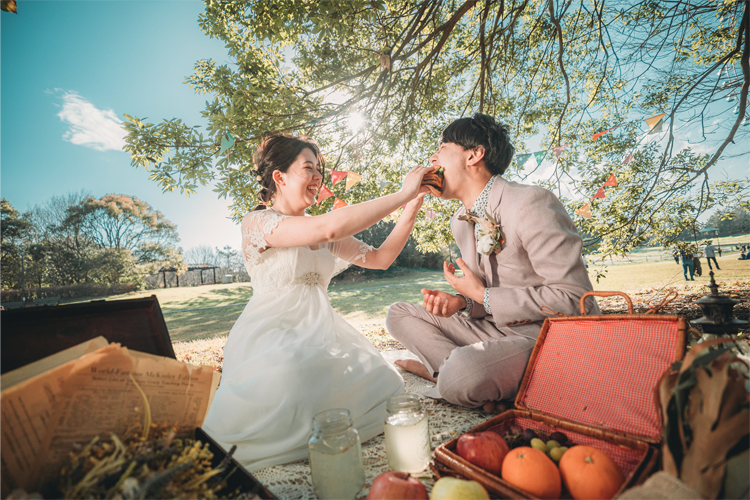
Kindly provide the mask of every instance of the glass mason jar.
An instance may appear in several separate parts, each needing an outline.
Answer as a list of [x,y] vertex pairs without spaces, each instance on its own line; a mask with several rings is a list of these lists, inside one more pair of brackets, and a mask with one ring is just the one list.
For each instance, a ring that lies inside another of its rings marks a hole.
[[418,396],[413,394],[402,393],[393,396],[387,400],[387,416],[385,420],[385,439],[388,464],[391,469],[402,472],[415,473],[421,472],[427,468],[431,454],[428,420]]
[[320,499],[353,499],[364,485],[365,480],[360,438],[358,432],[352,425],[352,420],[348,409],[332,409],[314,415],[312,434],[309,441],[309,458],[315,495]]

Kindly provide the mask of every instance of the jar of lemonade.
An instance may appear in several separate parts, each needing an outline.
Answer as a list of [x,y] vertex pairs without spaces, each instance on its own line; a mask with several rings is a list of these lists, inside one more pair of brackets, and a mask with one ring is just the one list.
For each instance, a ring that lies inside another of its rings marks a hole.
[[345,409],[332,409],[314,415],[312,434],[309,441],[309,458],[315,495],[320,499],[353,499],[364,485],[365,480],[360,438],[358,432],[353,426],[349,410]]
[[417,473],[426,469],[429,463],[431,453],[429,435],[428,418],[417,395],[403,393],[392,396],[387,402],[387,416],[385,420],[385,438],[387,459],[390,468],[397,471],[411,473]]

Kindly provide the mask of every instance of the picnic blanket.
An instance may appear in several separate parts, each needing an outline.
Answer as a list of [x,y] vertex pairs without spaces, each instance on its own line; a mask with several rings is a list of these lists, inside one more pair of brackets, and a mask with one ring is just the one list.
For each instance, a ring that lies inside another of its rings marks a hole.
[[[467,431],[494,416],[479,409],[471,409],[458,406],[442,401],[423,397],[422,402],[428,416],[433,448],[463,432]],[[315,500],[309,462],[305,459],[287,464],[269,467],[255,471],[253,475],[278,498],[284,500]],[[381,473],[390,470],[387,463],[384,435],[381,434],[361,444],[365,473],[365,485],[356,498],[366,497],[373,480]],[[435,387],[433,383],[398,368],[404,379],[406,392],[421,394]],[[396,360],[406,358],[419,359],[407,350],[382,352],[384,358],[391,363]],[[418,475],[429,492],[436,479],[428,468],[422,475]]]

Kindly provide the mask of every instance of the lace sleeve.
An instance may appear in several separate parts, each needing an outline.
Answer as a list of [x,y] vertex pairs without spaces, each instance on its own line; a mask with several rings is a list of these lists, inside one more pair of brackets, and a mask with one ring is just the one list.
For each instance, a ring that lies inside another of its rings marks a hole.
[[334,275],[338,274],[343,271],[351,265],[359,262],[364,263],[366,262],[367,253],[375,249],[370,245],[353,237],[349,237],[339,241],[328,244],[328,248],[337,259]]
[[262,251],[268,246],[266,242],[265,237],[273,232],[276,228],[281,220],[287,216],[278,213],[272,210],[259,210],[250,213],[242,220],[242,238],[243,260],[248,270],[260,261]]

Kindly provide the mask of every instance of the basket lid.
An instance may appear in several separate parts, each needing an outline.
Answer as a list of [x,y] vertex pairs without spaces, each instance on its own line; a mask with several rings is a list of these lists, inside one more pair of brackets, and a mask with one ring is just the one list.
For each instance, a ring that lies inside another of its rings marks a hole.
[[675,361],[684,355],[686,322],[678,316],[619,315],[615,316],[589,316],[570,318],[547,318],[541,331],[528,365],[516,399],[516,406],[567,420],[634,436],[649,442],[660,442],[662,433],[661,419],[654,403],[653,390],[665,370]]

